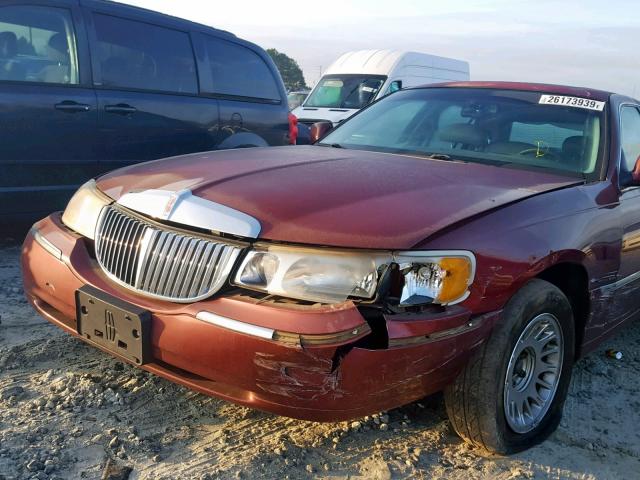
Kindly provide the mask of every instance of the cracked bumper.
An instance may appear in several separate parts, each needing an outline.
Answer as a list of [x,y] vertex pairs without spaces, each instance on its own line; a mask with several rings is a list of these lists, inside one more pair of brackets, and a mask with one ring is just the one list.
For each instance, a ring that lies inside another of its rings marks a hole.
[[[152,315],[151,336],[152,360],[141,368],[198,391],[247,406],[295,418],[324,421],[344,420],[403,405],[440,390],[455,377],[471,353],[489,334],[500,312],[476,316],[458,305],[438,315],[386,317],[386,326],[389,336],[389,348],[372,350],[353,345],[371,333],[367,323],[351,301],[335,306],[304,307],[258,303],[243,296],[224,296],[187,305],[169,303],[142,297],[109,281],[90,254],[90,246],[80,237],[62,226],[57,213],[36,224],[24,242],[22,258],[25,291],[33,307],[49,321],[77,337],[75,291],[86,284],[150,311]],[[240,323],[279,333],[271,339],[233,329]],[[196,318],[201,311],[235,322],[221,326]]]

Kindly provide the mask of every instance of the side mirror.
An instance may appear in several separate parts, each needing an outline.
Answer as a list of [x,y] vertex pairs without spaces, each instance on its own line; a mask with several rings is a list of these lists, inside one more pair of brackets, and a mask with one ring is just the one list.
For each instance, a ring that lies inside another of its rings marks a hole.
[[389,84],[388,92],[389,94],[393,93],[402,89],[402,82],[401,80],[398,80],[391,82],[390,86]]
[[333,123],[326,121],[317,122],[312,125],[310,129],[310,139],[312,144],[316,143],[319,140],[325,136],[329,131],[333,129]]

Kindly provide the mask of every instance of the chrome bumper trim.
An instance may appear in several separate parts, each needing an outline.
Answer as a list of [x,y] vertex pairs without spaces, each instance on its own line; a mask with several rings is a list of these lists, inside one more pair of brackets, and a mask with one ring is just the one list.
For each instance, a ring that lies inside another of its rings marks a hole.
[[231,330],[269,340],[273,339],[275,332],[275,330],[242,322],[218,315],[217,314],[205,311],[201,311],[196,316],[197,319],[205,322]]

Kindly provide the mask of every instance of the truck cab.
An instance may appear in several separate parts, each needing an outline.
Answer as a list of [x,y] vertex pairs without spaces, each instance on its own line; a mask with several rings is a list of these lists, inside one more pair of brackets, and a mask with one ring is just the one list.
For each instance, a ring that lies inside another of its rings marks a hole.
[[416,52],[389,50],[362,50],[345,53],[329,67],[302,105],[292,111],[300,123],[310,125],[319,121],[329,121],[335,126],[372,102],[387,95],[403,88],[448,81],[462,81],[469,80],[469,64],[465,61]]

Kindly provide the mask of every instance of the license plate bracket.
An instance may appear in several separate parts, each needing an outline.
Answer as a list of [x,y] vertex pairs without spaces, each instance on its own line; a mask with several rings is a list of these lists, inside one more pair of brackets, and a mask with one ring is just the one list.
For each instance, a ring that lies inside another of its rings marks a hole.
[[151,361],[150,335],[151,323],[151,316],[150,312],[127,302],[121,300],[93,287],[86,285],[76,291],[76,309],[78,333],[86,340],[104,348],[138,365]]

